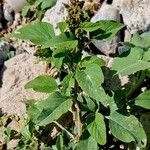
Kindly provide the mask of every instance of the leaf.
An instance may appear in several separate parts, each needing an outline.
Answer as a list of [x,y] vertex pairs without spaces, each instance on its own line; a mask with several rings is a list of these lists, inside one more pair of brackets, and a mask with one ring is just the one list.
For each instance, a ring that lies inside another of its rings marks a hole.
[[68,28],[69,30],[68,25],[65,21],[63,22],[59,22],[58,25],[59,28],[62,33],[65,32]]
[[24,126],[21,130],[20,132],[25,139],[27,140],[31,140],[32,139],[31,134],[29,130],[29,126]]
[[146,91],[139,95],[135,100],[135,105],[148,109],[150,109],[150,90]]
[[104,39],[110,39],[114,36],[115,36],[118,31],[124,27],[124,25],[118,22],[111,20],[102,20],[100,21],[95,23],[91,22],[85,22],[81,25],[81,29],[86,30],[84,31],[91,32],[96,31],[95,33],[97,34],[95,35],[90,38],[95,39],[101,40]]
[[87,137],[86,135],[86,138],[81,138],[76,148],[74,149],[77,150],[98,150],[98,147],[97,143],[92,136]]
[[140,147],[144,147],[146,146],[147,138],[144,130],[141,124],[136,117],[132,115],[128,116],[126,116],[122,115],[117,112],[115,112],[111,114],[109,118],[109,126],[112,133],[116,138],[124,142],[128,142],[127,143],[134,141],[137,142]]
[[62,91],[62,93],[67,96],[70,96],[72,87],[73,87],[75,80],[74,82],[73,74],[71,73],[69,74],[64,78],[62,82],[62,88],[63,86]]
[[148,49],[146,49],[148,50],[144,52],[143,60],[146,61],[150,61],[150,48]]
[[62,96],[60,93],[56,92],[52,94],[48,97],[48,99],[40,103],[39,105],[42,109],[42,111],[40,115],[37,120],[37,124],[40,126],[44,126],[51,123],[56,120],[69,110],[71,108],[72,104],[73,103],[71,99],[69,99],[65,96]]
[[43,48],[50,48],[48,47],[55,48],[60,48],[58,49],[65,51],[63,50],[67,51],[64,49],[68,49],[68,51],[71,49],[73,49],[77,47],[78,43],[78,41],[74,39],[74,38],[71,34],[67,33],[63,33],[59,35],[54,37],[47,41],[45,43],[42,47]]
[[133,44],[138,47],[145,48],[149,48],[150,46],[150,34],[145,34],[142,36],[141,36],[137,33],[133,34],[133,36],[131,42]]
[[28,13],[28,11],[29,11],[31,6],[30,5],[29,3],[26,3],[23,9],[21,14],[22,14],[23,17],[26,17]]
[[26,84],[25,87],[27,89],[32,88],[34,91],[39,92],[50,93],[56,90],[57,88],[57,84],[54,78],[50,77],[52,76],[40,75],[42,76],[39,76],[34,79]]
[[106,96],[104,91],[101,85],[104,81],[104,77],[101,69],[97,64],[91,64],[93,65],[89,65],[86,69],[82,71],[78,71],[76,74],[76,78],[79,85],[84,92],[92,98],[98,101],[103,102],[105,101]]
[[106,143],[106,129],[103,115],[99,113],[96,113],[94,117],[93,116],[89,118],[90,119],[86,122],[88,123],[87,128],[92,137],[97,141],[95,142],[97,142],[101,145],[105,145]]
[[41,9],[43,10],[47,8],[51,8],[52,7],[56,4],[57,0],[43,0],[42,4],[41,5]]
[[141,61],[144,51],[143,53],[143,49],[136,47],[134,48],[132,48],[129,55],[126,57],[115,58],[113,62],[112,67],[111,69],[117,71],[116,74],[120,74],[122,76],[129,75],[137,72],[137,71],[149,69],[150,67],[150,62],[149,62],[142,60]]
[[30,40],[32,42],[37,45],[42,45],[46,43],[48,41],[54,36],[55,36],[54,32],[53,27],[51,24],[44,22],[37,22],[35,23],[31,23],[27,25],[26,25],[17,31],[12,34],[13,37],[26,40]]
[[92,64],[96,64],[100,66],[101,67],[105,65],[105,61],[102,59],[96,56],[87,56],[89,57],[85,57],[81,62],[81,66],[84,67],[85,67]]

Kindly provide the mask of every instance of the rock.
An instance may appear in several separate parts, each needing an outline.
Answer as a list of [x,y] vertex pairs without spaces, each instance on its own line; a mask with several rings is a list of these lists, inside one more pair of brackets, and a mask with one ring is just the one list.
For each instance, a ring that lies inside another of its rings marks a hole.
[[30,80],[31,80],[35,77],[43,73],[44,69],[44,65],[40,63],[36,63],[36,59],[35,57],[25,53],[23,54],[21,54],[5,62],[5,67],[3,68],[2,81],[2,86],[0,89],[0,106],[3,112],[7,112],[9,114],[13,114],[22,115],[26,112],[25,105],[26,104],[22,103],[22,100],[31,99],[43,99],[47,96],[46,94],[38,93],[37,93],[32,90],[28,90],[24,89],[24,85]]
[[67,15],[67,12],[64,5],[63,5],[64,3],[69,4],[70,1],[68,0],[58,0],[55,6],[48,10],[46,12],[42,21],[44,22],[48,22],[52,24],[53,25],[55,29],[55,33],[58,34],[60,33],[59,29],[57,29],[57,24],[60,22],[64,21]]
[[3,28],[2,23],[2,12],[3,14],[2,9],[2,4],[0,4],[0,30]]
[[[105,3],[103,3],[102,7],[100,9],[91,20],[93,22],[99,21],[102,20],[114,20],[119,21],[120,19],[119,11],[116,9],[111,5],[109,5]],[[108,56],[110,54],[114,54],[116,51],[117,45],[118,47],[119,39],[121,39],[117,36],[115,37],[111,40],[110,41],[106,40],[101,40],[103,41],[97,40],[92,40],[93,44],[103,53]]]
[[111,5],[109,5],[105,3],[103,3],[103,4],[97,13],[92,17],[91,21],[94,22],[102,20],[116,20],[120,21],[120,18],[119,11]]
[[10,6],[9,6],[6,2],[3,7],[3,9],[4,19],[8,21],[8,23],[9,21],[11,25],[14,19],[13,15],[13,11]]
[[22,10],[25,5],[26,0],[5,0],[6,3],[16,12],[20,12]]
[[136,31],[140,31],[144,32],[145,31],[150,30],[150,0],[113,0],[113,6],[117,8],[122,16],[124,23],[130,31],[132,33]]
[[7,56],[7,51],[8,53],[10,49],[10,45],[6,42],[2,41],[0,41],[0,71],[3,65],[5,60],[6,60]]

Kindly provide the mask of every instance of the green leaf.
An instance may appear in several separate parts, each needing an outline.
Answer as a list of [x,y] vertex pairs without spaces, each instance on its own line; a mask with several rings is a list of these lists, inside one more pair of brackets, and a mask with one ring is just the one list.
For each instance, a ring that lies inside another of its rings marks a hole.
[[87,56],[89,57],[85,57],[81,62],[81,66],[83,67],[87,67],[88,65],[95,64],[99,65],[100,67],[105,66],[105,61],[102,59],[96,56]]
[[31,121],[34,123],[38,120],[37,119],[41,113],[42,112],[42,108],[38,105],[42,102],[38,102],[30,100],[29,99],[29,103],[30,101],[33,103],[27,104],[26,103],[27,107],[27,113],[30,120]]
[[62,91],[62,93],[67,96],[70,96],[72,87],[74,86],[74,81],[75,83],[73,76],[73,74],[71,73],[69,74],[64,78],[62,82],[62,88],[63,86]]
[[109,126],[113,135],[118,139],[124,142],[128,142],[127,143],[134,141],[137,142],[140,147],[144,147],[146,146],[147,138],[144,130],[141,124],[136,117],[132,115],[128,116],[126,116],[122,115],[117,112],[115,112],[111,114],[109,118]]
[[76,78],[79,85],[84,92],[92,98],[103,103],[105,101],[106,95],[101,85],[104,81],[104,77],[101,69],[97,64],[91,64],[93,65],[89,65],[86,69],[82,71],[78,71],[76,74]]
[[91,135],[96,141],[97,142],[101,145],[105,145],[106,143],[106,129],[103,115],[99,113],[96,113],[94,117],[93,116],[89,118],[87,128],[88,130]]
[[68,28],[69,30],[68,25],[66,22],[59,22],[58,25],[59,28],[62,33],[65,32]]
[[131,48],[130,54],[126,57],[115,58],[113,62],[112,67],[111,69],[117,71],[116,73],[121,75],[122,76],[129,75],[137,72],[137,71],[149,69],[150,67],[150,62],[149,62],[142,60],[141,60],[143,56],[144,51],[143,50],[143,49],[136,47],[135,48]]
[[54,32],[53,27],[51,24],[44,22],[37,22],[35,23],[31,23],[27,25],[26,25],[12,34],[13,37],[26,40],[30,40],[32,42],[37,45],[42,45],[44,44],[48,41],[54,36],[55,36]]
[[67,99],[69,98],[65,96],[62,96],[60,93],[56,92],[52,94],[48,97],[48,99],[40,103],[39,104],[39,105],[42,109],[42,111],[40,115],[37,120],[37,124],[40,126],[44,126],[51,123],[56,120],[69,110],[71,108],[72,104],[73,103],[71,99]]
[[22,14],[23,17],[27,16],[28,12],[29,11],[31,6],[30,5],[29,3],[26,3],[23,9],[21,14]]
[[143,60],[146,61],[150,61],[150,48],[148,49],[146,49],[148,50],[144,52]]
[[105,39],[110,39],[117,34],[118,31],[124,27],[124,25],[118,22],[111,20],[103,20],[95,23],[91,22],[85,22],[81,25],[81,29],[86,30],[84,31],[91,32],[96,31],[96,35],[95,35],[91,38],[100,40]]
[[150,90],[146,91],[141,94],[137,97],[136,97],[135,101],[135,105],[148,109],[150,109]]
[[43,48],[50,48],[48,47],[53,48],[60,48],[58,49],[65,51],[63,50],[67,51],[64,49],[68,49],[68,51],[71,49],[73,49],[77,47],[78,43],[78,41],[74,39],[74,38],[71,34],[67,33],[63,33],[59,35],[52,38],[46,42],[45,43],[42,47]]
[[56,148],[59,150],[64,150],[64,144],[62,135],[60,135],[57,139],[56,144]]
[[29,126],[24,126],[21,130],[20,132],[22,135],[26,140],[30,140],[32,138],[31,135],[30,131],[29,130]]
[[42,4],[41,5],[41,9],[43,10],[47,8],[51,8],[52,7],[56,4],[57,0],[43,0]]
[[27,89],[32,88],[34,91],[39,92],[50,93],[56,90],[57,88],[57,84],[54,78],[50,76],[44,75],[40,75],[42,76],[39,76],[34,79],[26,84],[25,87]]
[[150,34],[146,34],[142,36],[141,36],[137,33],[133,34],[133,36],[131,42],[133,44],[138,47],[145,48],[149,48],[150,46]]
[[98,147],[97,143],[92,136],[88,137],[86,136],[85,138],[81,138],[76,148],[74,149],[77,150],[98,150]]

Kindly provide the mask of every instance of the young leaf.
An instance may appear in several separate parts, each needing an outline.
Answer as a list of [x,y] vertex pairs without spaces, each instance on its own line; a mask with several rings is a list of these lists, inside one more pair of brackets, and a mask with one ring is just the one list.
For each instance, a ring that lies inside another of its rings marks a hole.
[[104,77],[101,69],[97,64],[91,64],[93,65],[88,65],[88,66],[85,70],[81,71],[78,71],[76,74],[76,78],[79,85],[84,92],[92,98],[98,101],[103,102],[105,101],[106,96],[104,91],[101,85],[104,81]]
[[54,36],[55,36],[54,32],[53,27],[51,24],[44,22],[37,22],[35,23],[31,23],[27,25],[26,25],[17,31],[12,34],[13,37],[26,40],[30,40],[32,42],[37,45],[42,45],[46,43],[48,41]]
[[150,34],[146,34],[142,36],[141,37],[138,33],[134,33],[136,34],[133,34],[133,37],[131,43],[136,46],[138,47],[145,48],[149,48],[150,46]]
[[96,35],[95,35],[91,38],[101,40],[106,39],[110,39],[117,34],[118,31],[124,27],[124,25],[118,22],[111,20],[103,20],[95,23],[91,22],[85,22],[81,25],[81,29],[86,30],[84,31],[91,32],[96,31]]
[[47,8],[51,8],[52,7],[56,4],[57,0],[43,0],[42,4],[41,5],[41,9],[43,10]]
[[95,142],[97,142],[101,145],[105,145],[106,143],[106,129],[103,115],[99,113],[96,113],[94,117],[93,116],[89,118],[90,119],[86,122],[88,123],[87,128],[92,137],[97,141]]
[[150,109],[150,90],[146,91],[139,95],[135,100],[135,105],[148,109]]
[[115,112],[111,114],[109,118],[109,126],[112,133],[116,138],[124,142],[130,143],[128,142],[134,141],[138,143],[140,147],[144,147],[146,146],[147,138],[144,130],[141,124],[136,117],[132,115],[130,116],[125,116],[117,112]]
[[77,150],[98,150],[98,146],[97,143],[92,136],[88,137],[82,138],[81,139],[78,144],[76,148],[74,149]]
[[100,66],[101,67],[105,65],[105,61],[102,59],[96,56],[87,56],[89,57],[85,57],[81,62],[81,66],[84,67],[85,67],[92,64],[96,64]]
[[39,76],[34,79],[26,84],[25,87],[27,89],[32,88],[34,91],[39,92],[50,93],[56,90],[57,88],[57,84],[55,80],[55,79],[50,76],[44,75],[40,75],[42,76]]
[[62,82],[62,88],[63,86],[62,91],[62,93],[67,96],[70,96],[71,92],[71,88],[73,87],[75,81],[74,80],[72,72],[71,74],[69,74],[64,78]]
[[126,57],[115,58],[112,65],[112,70],[118,71],[117,72],[117,74],[120,74],[122,76],[129,75],[137,72],[137,71],[149,69],[150,67],[150,62],[149,62],[142,60],[141,60],[143,56],[143,49],[136,47],[134,48],[132,48],[129,55]]
[[70,109],[72,105],[72,100],[65,96],[62,96],[60,93],[56,92],[54,93],[49,96],[47,100],[43,101],[40,104],[39,102],[39,107],[41,107],[42,111],[40,115],[37,120],[37,124],[40,126],[44,126],[51,123],[56,120],[60,117]]

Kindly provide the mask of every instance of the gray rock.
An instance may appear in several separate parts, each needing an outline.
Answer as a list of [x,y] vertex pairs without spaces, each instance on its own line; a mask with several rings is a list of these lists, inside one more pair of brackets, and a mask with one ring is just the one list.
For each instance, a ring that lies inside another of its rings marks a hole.
[[145,31],[150,30],[150,0],[113,0],[113,6],[117,8],[120,12],[123,18],[123,20],[125,24],[130,31],[132,33],[136,31]]
[[2,9],[2,4],[0,4],[0,30],[3,28],[2,23],[2,12],[3,14]]
[[2,41],[0,41],[0,71],[2,66],[3,66],[4,62],[5,61],[7,57],[7,53],[10,49],[10,47],[9,43]]
[[70,1],[68,0],[58,0],[55,6],[48,10],[46,12],[42,21],[44,22],[48,22],[52,24],[53,25],[55,29],[55,33],[58,34],[61,32],[57,29],[57,24],[60,22],[64,21],[67,15],[67,12],[63,4],[65,4],[63,3],[69,4]]
[[22,101],[28,99],[43,99],[48,96],[47,95],[39,93],[34,92],[33,90],[28,90],[24,89],[24,85],[30,80],[31,80],[35,77],[41,74],[43,74],[44,70],[44,64],[40,63],[36,63],[36,59],[35,57],[25,53],[23,54],[21,54],[5,62],[5,65],[2,76],[2,86],[0,89],[0,108],[1,108],[3,112],[7,112],[9,114],[13,114],[22,115],[26,112],[25,105]]
[[25,5],[26,0],[5,0],[5,1],[11,8],[12,9],[16,12],[20,12],[23,8]]
[[[91,20],[93,22],[99,21],[102,20],[114,20],[118,21],[120,20],[119,11],[116,9],[111,5],[109,5],[105,3],[103,3],[102,7],[100,9]],[[120,38],[117,36],[115,37],[111,40],[110,41],[106,40],[98,41],[100,40],[92,40],[93,44],[102,52],[106,55],[113,54],[116,52],[116,49],[118,45]]]
[[13,22],[14,18],[12,14],[13,11],[10,6],[6,3],[5,3],[3,7],[3,12],[5,20],[6,20],[11,23]]

